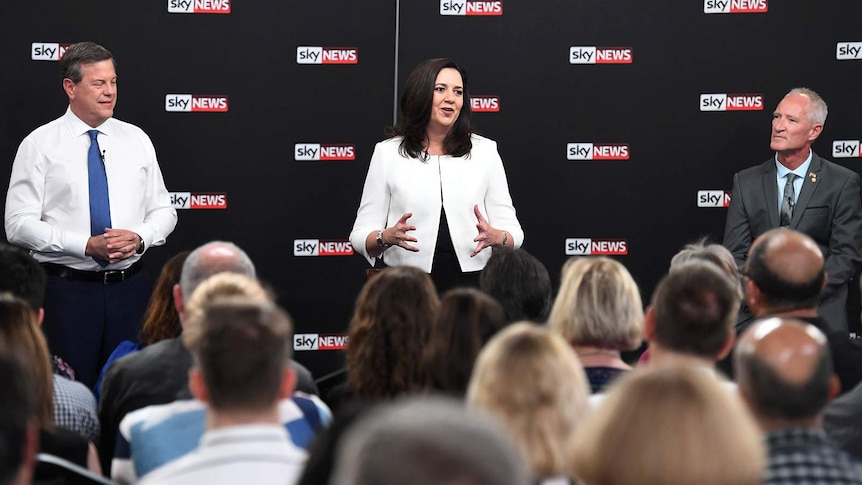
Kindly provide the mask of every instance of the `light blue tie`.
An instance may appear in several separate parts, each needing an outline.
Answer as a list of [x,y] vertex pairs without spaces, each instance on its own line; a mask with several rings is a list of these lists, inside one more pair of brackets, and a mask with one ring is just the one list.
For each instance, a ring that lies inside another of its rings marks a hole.
[[[91,141],[88,153],[88,170],[89,192],[90,214],[91,236],[98,236],[104,234],[106,228],[112,227],[110,209],[107,179],[104,163],[97,139],[99,130],[88,130]],[[109,263],[99,258],[93,258],[103,267]]]

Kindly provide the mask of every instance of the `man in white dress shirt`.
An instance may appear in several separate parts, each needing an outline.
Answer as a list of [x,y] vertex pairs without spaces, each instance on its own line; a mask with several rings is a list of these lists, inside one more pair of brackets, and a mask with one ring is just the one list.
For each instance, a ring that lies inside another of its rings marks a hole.
[[279,417],[279,400],[290,397],[295,387],[295,373],[289,365],[292,325],[287,315],[273,304],[257,302],[247,297],[219,297],[205,306],[198,323],[199,333],[192,335],[190,344],[196,365],[189,373],[189,387],[196,398],[207,403],[207,428],[196,450],[147,474],[140,483],[144,485],[195,484],[253,484],[260,485],[296,483],[305,464],[307,453],[293,444]]
[[5,230],[9,242],[30,250],[49,275],[45,306],[44,328],[51,350],[75,368],[77,379],[92,387],[103,363],[120,341],[136,339],[151,290],[151,281],[141,270],[140,257],[149,247],[163,244],[176,225],[177,216],[171,205],[152,142],[141,129],[112,117],[117,98],[117,78],[113,56],[107,49],[91,42],[82,42],[68,47],[59,65],[63,88],[69,99],[69,107],[63,116],[34,130],[22,141],[13,164],[5,211]]

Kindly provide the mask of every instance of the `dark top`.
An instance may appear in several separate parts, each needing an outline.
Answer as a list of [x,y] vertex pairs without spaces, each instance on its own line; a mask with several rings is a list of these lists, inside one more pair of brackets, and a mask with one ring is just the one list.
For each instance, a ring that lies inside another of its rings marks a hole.
[[832,446],[827,442],[825,434],[821,430],[814,428],[789,428],[766,433],[766,441],[768,452],[768,461],[764,479],[764,485],[816,484],[820,485],[841,484],[862,484],[862,463],[848,454]]
[[87,460],[89,449],[89,443],[84,437],[72,431],[59,427],[55,427],[49,431],[42,429],[40,431],[40,453],[44,453],[57,456],[85,468],[87,467]]
[[594,394],[601,392],[617,378],[629,370],[609,367],[584,367],[593,395]]

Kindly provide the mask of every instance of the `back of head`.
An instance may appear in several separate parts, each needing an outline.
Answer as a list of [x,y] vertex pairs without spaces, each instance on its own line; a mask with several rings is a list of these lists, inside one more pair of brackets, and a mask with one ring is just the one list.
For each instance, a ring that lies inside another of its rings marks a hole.
[[39,263],[24,250],[14,246],[0,243],[0,292],[9,292],[27,302],[36,311],[43,307],[46,284],[46,273]]
[[511,325],[492,338],[479,355],[466,397],[470,406],[486,410],[500,419],[520,448],[534,476],[538,478],[568,474],[572,437],[589,413],[588,397],[590,392],[583,369],[574,352],[561,337],[547,329],[523,322]]
[[24,362],[13,352],[8,349],[3,349],[0,353],[0,407],[0,472],[0,485],[12,484],[24,462],[25,456],[24,450],[27,437],[28,424],[32,423],[36,410],[36,400],[32,381],[29,377]]
[[587,346],[617,350],[633,350],[641,344],[644,314],[639,289],[630,274],[622,264],[607,257],[583,257],[570,259],[563,267],[562,283],[549,317],[549,324],[573,346]]
[[254,265],[246,253],[233,243],[221,241],[213,241],[193,250],[189,255],[183,265],[180,283],[183,296],[187,299],[202,282],[211,276],[223,272],[236,273],[255,278],[256,274]]
[[50,428],[53,424],[53,381],[50,357],[47,343],[43,334],[36,321],[35,313],[26,302],[8,293],[1,293],[0,298],[0,353],[7,353],[14,352],[20,357],[26,366],[28,377],[32,382],[35,390],[36,404],[36,424],[42,428]]
[[219,297],[232,296],[242,296],[258,302],[268,302],[272,300],[257,280],[241,274],[225,272],[217,274],[209,278],[199,285],[195,291],[188,298],[186,305],[187,317],[182,336],[184,344],[188,348],[194,347],[201,331],[201,321],[204,315],[204,306]]
[[732,335],[740,300],[735,283],[713,264],[701,261],[692,261],[681,266],[666,276],[658,285],[653,300],[655,315],[655,325],[654,340],[665,349],[678,353],[714,360],[727,344]]
[[745,275],[759,290],[763,310],[769,313],[777,313],[799,309],[816,308],[820,301],[821,291],[824,283],[825,267],[823,255],[814,240],[802,233],[784,228],[769,231],[763,234],[752,244],[745,266]]
[[771,318],[756,322],[748,328],[741,338],[734,354],[737,379],[740,391],[757,417],[775,424],[779,427],[812,420],[818,416],[832,397],[834,381],[833,366],[827,339],[816,327],[798,320]]
[[69,78],[73,82],[77,84],[82,80],[83,76],[81,66],[85,64],[89,64],[108,60],[112,60],[116,69],[116,61],[113,57],[112,53],[102,46],[92,42],[86,41],[75,43],[67,48],[59,62],[59,73],[61,79]]
[[657,366],[632,372],[620,378],[608,394],[604,402],[577,436],[573,463],[575,475],[591,485],[633,485],[637,484],[690,485],[761,484],[764,465],[764,451],[759,430],[739,400],[713,376],[699,369],[678,367]]
[[439,300],[433,283],[427,274],[413,267],[399,266],[386,269],[367,282],[358,296],[354,313],[348,331],[350,343],[347,350],[348,384],[361,398],[388,398],[422,386],[424,379],[422,364],[422,353],[427,341],[434,316],[439,306]]
[[669,272],[673,272],[678,268],[687,263],[693,261],[705,261],[710,262],[716,265],[736,283],[741,298],[743,294],[741,283],[741,272],[731,252],[725,246],[718,244],[706,244],[703,240],[696,243],[688,244],[673,257],[670,264]]
[[441,298],[440,306],[432,325],[428,343],[424,353],[424,362],[429,388],[461,395],[466,391],[475,360],[484,344],[495,334],[507,324],[502,308],[496,300],[478,290],[469,288],[462,288],[449,291]]
[[502,305],[509,322],[527,320],[542,323],[547,319],[550,308],[552,292],[550,278],[547,270],[541,262],[525,250],[506,248],[495,248],[480,276],[480,289],[493,297]]
[[364,418],[349,430],[338,449],[335,470],[329,483],[335,485],[484,485],[525,485],[527,481],[523,467],[514,449],[497,425],[484,415],[469,411],[460,402],[437,399],[415,400],[409,399],[381,407]]
[[245,297],[221,297],[205,305],[201,322],[201,333],[192,350],[196,365],[200,369],[208,393],[210,407],[220,412],[254,412],[267,410],[278,401],[283,377],[291,355],[290,348],[292,325],[288,315],[272,303],[256,301]]

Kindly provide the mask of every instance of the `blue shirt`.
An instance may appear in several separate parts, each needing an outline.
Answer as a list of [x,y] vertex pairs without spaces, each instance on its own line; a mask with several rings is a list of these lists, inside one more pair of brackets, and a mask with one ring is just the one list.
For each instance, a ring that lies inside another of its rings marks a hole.
[[805,178],[808,174],[808,169],[813,157],[811,150],[809,150],[809,154],[806,160],[798,167],[794,170],[790,170],[779,162],[776,154],[775,160],[777,171],[778,203],[779,217],[781,209],[786,181],[787,174],[792,172],[798,177],[793,181],[794,193],[794,207],[797,201]]

